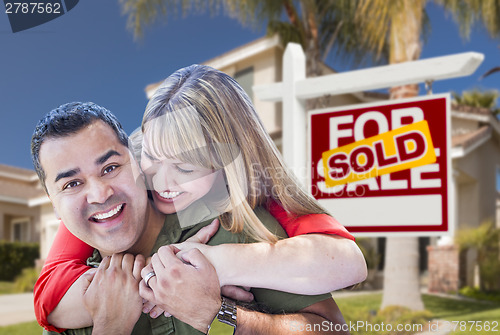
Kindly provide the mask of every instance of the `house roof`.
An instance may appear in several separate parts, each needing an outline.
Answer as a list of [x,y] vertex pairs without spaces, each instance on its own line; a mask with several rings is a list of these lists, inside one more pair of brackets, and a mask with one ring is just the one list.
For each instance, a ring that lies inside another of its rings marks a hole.
[[277,47],[281,47],[280,39],[278,35],[274,35],[270,37],[265,36],[238,47],[220,55],[216,57],[203,62],[203,64],[211,66],[218,69],[226,67],[234,64],[250,57],[271,49]]
[[465,149],[469,148],[478,142],[480,142],[491,135],[491,131],[492,129],[489,125],[485,125],[474,131],[468,133],[456,135],[452,136],[452,147],[462,147],[465,151]]
[[476,115],[484,115],[488,116],[491,114],[491,110],[489,108],[481,107],[474,107],[465,105],[461,105],[454,103],[452,103],[452,109],[459,112]]
[[32,170],[1,164],[0,165],[0,201],[33,206],[44,203],[49,201],[38,180],[37,174]]
[[43,198],[45,195],[45,191],[40,187],[36,183],[35,185],[23,183],[5,179],[0,179],[0,200],[3,201],[16,203],[20,203],[28,205],[35,199]]
[[[263,37],[255,40],[231,50],[218,56],[201,63],[217,69],[221,69],[232,65],[243,60],[276,47],[281,47],[280,40],[277,34],[271,37]],[[148,99],[150,98],[162,81],[150,84],[145,87],[145,92]]]
[[33,182],[38,180],[38,176],[36,174],[34,170],[11,166],[3,164],[0,164],[0,177],[6,177],[4,178],[14,179],[22,181]]
[[453,102],[451,107],[452,111],[452,116],[460,118],[469,120],[473,120],[486,123],[490,123],[490,118],[492,114],[489,108],[475,107],[455,104]]
[[458,118],[472,120],[478,122],[480,128],[463,134],[459,134],[452,136],[452,158],[459,158],[464,156],[471,152],[491,138],[493,134],[500,137],[500,122],[491,112],[488,108],[466,106],[453,103],[452,106],[452,116]]
[[456,135],[452,136],[452,153],[451,151],[452,158],[460,158],[465,156],[479,147],[491,138],[494,133],[498,135],[499,133],[497,125],[484,125],[474,131],[463,134]]

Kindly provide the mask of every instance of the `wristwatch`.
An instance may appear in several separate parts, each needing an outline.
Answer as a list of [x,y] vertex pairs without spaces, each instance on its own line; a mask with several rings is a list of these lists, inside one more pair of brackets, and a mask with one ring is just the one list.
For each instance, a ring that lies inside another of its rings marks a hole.
[[[212,327],[215,327],[218,335],[234,335],[237,325],[237,308],[235,303],[233,300],[223,297],[222,298],[222,303],[219,311],[213,321],[209,327],[207,335],[210,335]],[[215,334],[215,330],[211,332]]]

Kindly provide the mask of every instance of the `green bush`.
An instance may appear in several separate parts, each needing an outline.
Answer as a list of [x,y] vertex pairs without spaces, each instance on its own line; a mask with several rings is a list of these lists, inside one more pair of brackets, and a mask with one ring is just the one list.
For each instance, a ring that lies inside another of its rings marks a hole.
[[22,271],[25,268],[33,267],[36,259],[39,258],[39,244],[37,243],[4,242],[0,242],[0,280],[7,281],[13,281]]
[[461,251],[465,251],[470,249],[477,250],[477,262],[479,266],[479,285],[481,291],[486,292],[500,289],[499,284],[500,271],[499,252],[500,228],[497,228],[492,221],[486,221],[476,228],[462,228],[458,230],[456,235],[455,240]]
[[15,282],[15,286],[14,288],[16,292],[32,292],[34,288],[34,286],[38,278],[40,273],[40,269],[36,268],[26,268],[24,269],[23,269],[20,275],[16,277]]
[[496,302],[500,303],[500,291],[492,291],[484,292],[478,289],[479,288],[474,288],[467,286],[466,286],[459,290],[459,294],[463,296],[468,297],[479,300],[484,300],[489,301]]

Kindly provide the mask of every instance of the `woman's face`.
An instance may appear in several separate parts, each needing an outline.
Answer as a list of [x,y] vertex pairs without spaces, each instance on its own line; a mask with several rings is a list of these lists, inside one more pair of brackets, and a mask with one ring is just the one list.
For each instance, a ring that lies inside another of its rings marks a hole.
[[157,158],[148,153],[147,149],[143,148],[141,155],[141,167],[146,176],[148,184],[152,191],[154,202],[158,210],[165,214],[171,214],[185,209],[194,202],[207,194],[212,188],[218,174],[211,169],[197,166],[174,159],[162,157],[163,158]]

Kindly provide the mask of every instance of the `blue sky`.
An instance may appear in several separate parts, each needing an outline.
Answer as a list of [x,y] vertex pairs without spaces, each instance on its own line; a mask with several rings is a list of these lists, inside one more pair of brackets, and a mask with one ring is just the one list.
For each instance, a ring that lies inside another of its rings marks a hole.
[[[0,13],[0,111],[2,118],[0,124],[0,163],[32,169],[29,151],[30,138],[36,122],[47,112],[63,103],[73,101],[93,101],[108,108],[117,115],[126,130],[130,132],[138,126],[147,101],[144,92],[145,85],[161,80],[179,68],[195,63],[203,62],[264,35],[265,29],[257,31],[242,27],[238,22],[223,16],[193,15],[183,18],[173,18],[148,29],[143,39],[137,43],[126,27],[126,17],[122,16],[118,0],[81,0],[75,8],[66,14],[43,25],[18,33],[12,34],[6,13]],[[457,25],[436,6],[428,6],[432,29],[421,58],[433,57],[468,51],[477,51],[485,54],[485,60],[476,73],[466,78],[445,80],[434,84],[434,93],[441,93],[453,90],[460,92],[477,87],[488,89],[500,89],[500,73],[491,76],[480,82],[477,77],[494,66],[500,66],[500,39],[492,40],[483,29],[476,29],[468,42],[459,38]]]

